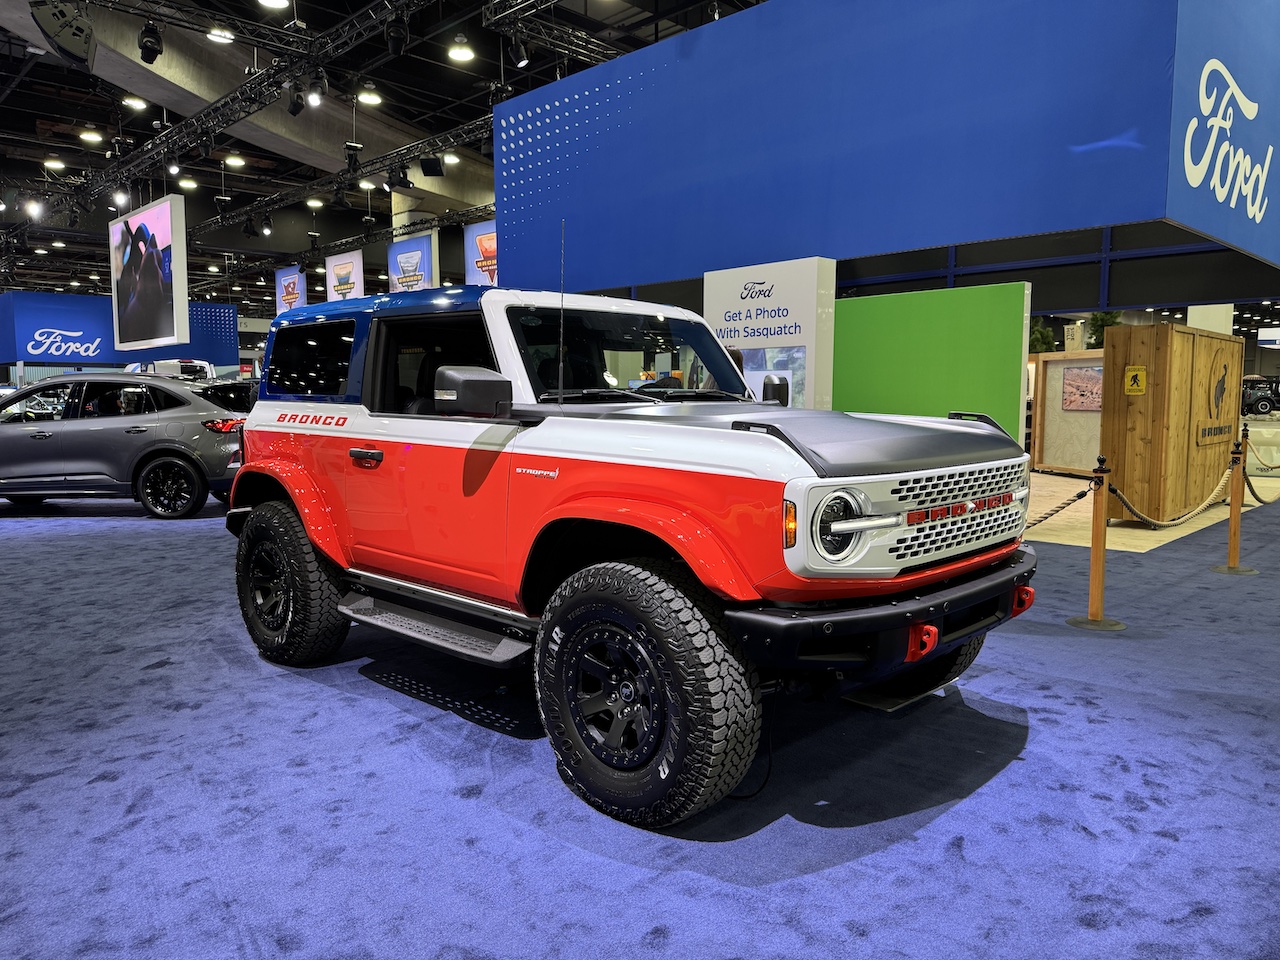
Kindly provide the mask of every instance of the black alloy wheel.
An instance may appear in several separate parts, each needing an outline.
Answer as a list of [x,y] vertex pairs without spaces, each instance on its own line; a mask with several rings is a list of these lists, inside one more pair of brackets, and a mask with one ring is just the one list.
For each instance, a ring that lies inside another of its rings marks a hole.
[[208,494],[208,485],[199,469],[187,460],[177,457],[161,457],[146,464],[139,475],[137,483],[138,497],[145,509],[152,515],[161,519],[176,519],[190,516],[198,512],[203,506]]
[[684,568],[671,562],[647,560],[595,564],[570,576],[554,593],[543,614],[534,653],[535,686],[540,714],[563,780],[577,795],[606,815],[641,827],[654,828],[676,823],[720,801],[743,779],[757,750],[762,720],[758,678],[729,634],[719,605]]
[[256,506],[246,520],[240,536],[236,557],[237,594],[244,622],[263,659],[296,667],[323,661],[339,650],[347,635],[351,621],[339,611],[340,573],[334,565],[309,542],[303,522],[287,504],[274,501]]

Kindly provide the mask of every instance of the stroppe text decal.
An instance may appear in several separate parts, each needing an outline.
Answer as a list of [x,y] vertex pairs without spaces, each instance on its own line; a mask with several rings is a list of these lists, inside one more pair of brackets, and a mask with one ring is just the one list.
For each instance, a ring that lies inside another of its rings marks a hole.
[[1199,83],[1199,105],[1208,136],[1197,160],[1193,143],[1201,118],[1193,117],[1187,127],[1184,144],[1184,168],[1187,181],[1192,188],[1200,188],[1212,163],[1213,171],[1209,184],[1220,204],[1230,196],[1229,206],[1234,209],[1241,194],[1245,196],[1245,211],[1250,218],[1260,224],[1266,209],[1265,185],[1274,146],[1267,145],[1265,159],[1259,166],[1244,148],[1234,146],[1229,138],[1235,119],[1235,103],[1246,121],[1254,120],[1258,113],[1258,103],[1247,98],[1231,74],[1220,60],[1212,58],[1204,64]]
[[558,476],[558,468],[554,470],[549,470],[525,467],[517,467],[515,471],[518,474],[524,474],[536,477],[555,480]]

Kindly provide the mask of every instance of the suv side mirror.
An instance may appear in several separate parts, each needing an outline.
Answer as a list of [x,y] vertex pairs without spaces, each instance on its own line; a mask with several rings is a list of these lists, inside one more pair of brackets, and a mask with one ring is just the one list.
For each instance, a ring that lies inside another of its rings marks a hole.
[[441,366],[436,373],[434,392],[436,413],[444,415],[483,417],[497,416],[499,404],[505,404],[509,409],[512,399],[512,382],[499,373],[488,368],[471,366]]
[[764,378],[763,383],[762,398],[763,402],[777,401],[780,405],[785,407],[789,405],[789,384],[787,379],[774,374],[767,374]]

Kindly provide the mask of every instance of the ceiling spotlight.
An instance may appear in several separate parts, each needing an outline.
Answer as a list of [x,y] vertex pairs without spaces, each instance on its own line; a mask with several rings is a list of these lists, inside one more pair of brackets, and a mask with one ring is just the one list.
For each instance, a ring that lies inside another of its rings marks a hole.
[[403,189],[412,188],[413,184],[407,177],[407,167],[402,166],[388,171],[387,179],[383,184],[383,189],[389,192],[398,188]]
[[718,4],[718,0],[713,0],[710,6],[710,12],[714,21],[718,21],[720,17],[720,10]]
[[127,106],[135,110],[144,110],[148,105],[146,101],[136,96],[130,95],[124,97],[121,101],[123,105]]
[[103,139],[102,134],[95,129],[92,124],[86,124],[86,129],[79,133],[79,138],[86,143],[100,143]]
[[212,136],[208,134],[204,134],[199,137],[197,144],[198,151],[201,157],[208,160],[212,155],[214,144]]
[[451,150],[445,152],[442,158],[445,164],[449,164],[452,165],[460,162],[459,156]]
[[245,166],[246,162],[244,158],[237,153],[233,152],[224,158],[224,162],[227,166],[235,168],[241,168]]
[[27,215],[30,219],[35,220],[39,219],[43,215],[44,207],[42,201],[37,198],[31,198],[26,203],[24,208]]
[[511,58],[516,67],[522,69],[528,66],[530,59],[527,48],[521,40],[517,39],[511,51]]
[[400,56],[404,51],[409,34],[408,23],[404,16],[400,14],[396,14],[387,21],[385,28],[385,36],[391,56]]
[[112,197],[113,201],[118,211],[123,209],[129,205],[130,199],[129,192],[122,186],[115,188]]
[[226,44],[234,43],[235,38],[234,33],[227,29],[219,27],[213,27],[206,34],[207,39],[217,43]]
[[287,108],[289,114],[295,117],[299,115],[305,107],[305,100],[304,95],[301,90],[295,87],[290,94],[290,101]]
[[164,46],[160,30],[153,21],[148,21],[140,30],[137,41],[142,61],[147,64],[153,64],[159,55],[163,53]]
[[474,52],[470,47],[464,34],[460,33],[456,35],[454,44],[448,49],[448,57],[452,60],[459,63],[471,61],[475,56]]
[[306,205],[312,209],[318,209],[324,206],[323,201],[315,197],[311,197],[306,200]]
[[367,179],[361,179],[357,185],[359,189],[367,191],[375,189],[377,185],[373,182]]
[[169,174],[176,176],[180,171],[180,166],[176,157],[171,156],[166,161],[166,168]]
[[420,157],[419,163],[423,176],[435,177],[444,175],[443,162],[438,156],[427,154]]
[[242,229],[242,233],[248,238],[255,238],[259,236],[259,231],[255,225],[253,216],[246,217]]
[[336,209],[340,209],[347,210],[351,209],[352,205],[346,195],[346,188],[342,185],[335,186],[333,197],[329,205]]
[[382,98],[376,89],[374,82],[370,80],[365,80],[362,85],[362,89],[357,94],[357,100],[362,103],[368,105],[376,105],[382,103]]
[[273,221],[270,214],[264,214],[262,218],[261,227],[261,233],[265,236],[271,235],[273,228]]
[[185,177],[177,182],[177,185],[184,190],[195,190],[198,186],[198,182],[189,177]]
[[288,9],[290,5],[290,0],[257,0],[262,7],[275,10],[278,9]]
[[328,83],[326,75],[323,69],[318,69],[310,82],[307,98],[308,103],[314,107],[319,106],[322,101],[328,92]]
[[218,195],[214,197],[215,204],[220,216],[224,214],[227,208],[233,199],[229,196],[225,195]]
[[310,248],[314,250],[318,249],[320,234],[316,231],[308,231],[308,235],[310,242]]
[[363,148],[362,144],[348,140],[344,145],[347,169],[348,173],[354,173],[359,165],[358,155]]
[[57,171],[65,170],[65,164],[61,159],[56,156],[50,156],[43,161],[43,164],[46,169]]

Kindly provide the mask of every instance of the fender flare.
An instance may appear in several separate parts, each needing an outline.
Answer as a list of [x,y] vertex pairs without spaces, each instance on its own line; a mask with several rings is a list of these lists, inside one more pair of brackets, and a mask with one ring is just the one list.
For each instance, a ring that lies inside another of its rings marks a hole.
[[[269,459],[255,461],[241,467],[237,473],[232,491],[231,508],[245,508],[246,489],[252,489],[255,477],[263,477],[284,488],[303,523],[312,544],[342,568],[350,567],[350,559],[344,550],[328,505],[308,473],[296,464],[286,460]],[[249,507],[260,502],[250,497]]]
[[559,520],[592,520],[632,527],[653,535],[671,547],[691,569],[703,585],[719,596],[736,601],[754,601],[762,598],[739,563],[716,536],[712,527],[687,512],[664,504],[600,496],[571,500],[558,505],[544,516],[534,540],[550,524]]

